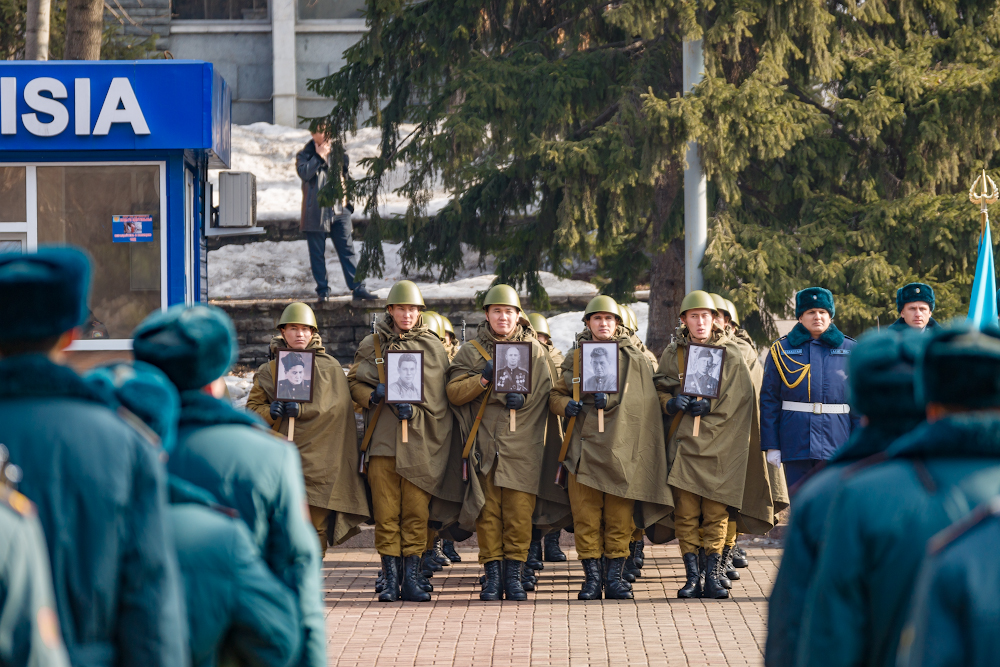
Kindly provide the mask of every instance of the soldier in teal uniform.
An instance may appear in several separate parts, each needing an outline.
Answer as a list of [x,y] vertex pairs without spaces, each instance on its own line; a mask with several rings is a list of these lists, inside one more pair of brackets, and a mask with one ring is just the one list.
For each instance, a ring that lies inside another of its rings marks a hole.
[[920,332],[931,331],[940,326],[934,319],[932,315],[935,305],[935,295],[932,287],[922,283],[910,283],[898,289],[896,295],[896,306],[900,316],[889,328],[895,330],[915,329]]

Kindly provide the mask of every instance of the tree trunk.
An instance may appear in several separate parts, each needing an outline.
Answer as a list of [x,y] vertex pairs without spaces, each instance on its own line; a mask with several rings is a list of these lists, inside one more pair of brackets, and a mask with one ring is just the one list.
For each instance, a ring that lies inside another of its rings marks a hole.
[[48,60],[49,48],[51,0],[27,0],[25,40],[25,60],[38,60],[43,61]]
[[103,0],[67,0],[65,59],[70,60],[99,60],[103,25],[103,14],[104,4]]
[[[682,235],[672,240],[661,252],[653,257],[651,269],[648,326],[645,344],[658,357],[669,343],[677,325],[680,304],[685,294],[684,263],[684,239]],[[653,239],[660,238],[673,206],[680,205],[678,197],[682,192],[682,172],[675,163],[660,179],[657,185],[655,218],[653,228]]]

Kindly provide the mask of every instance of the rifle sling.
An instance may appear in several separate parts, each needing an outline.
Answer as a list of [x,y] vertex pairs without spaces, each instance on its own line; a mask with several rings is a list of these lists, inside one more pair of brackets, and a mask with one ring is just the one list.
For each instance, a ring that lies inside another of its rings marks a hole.
[[[384,399],[377,405],[364,435],[361,447],[362,454],[366,453],[370,443],[374,430],[383,407],[386,404]],[[373,337],[375,356],[375,363],[380,383],[385,384],[386,382],[384,363],[384,359],[382,355],[380,337],[378,333],[374,333]]]
[[[462,455],[462,459],[468,459],[486,408],[490,391],[492,387],[492,381],[486,387],[482,402],[465,444]],[[471,343],[487,362],[491,361],[491,356],[477,340],[472,340]]]
[[[572,380],[573,392],[573,401],[579,401],[580,397],[580,378],[581,369],[580,348],[578,347],[573,352],[573,376]],[[561,463],[565,460],[575,424],[576,416],[569,418],[559,454],[558,460]]]

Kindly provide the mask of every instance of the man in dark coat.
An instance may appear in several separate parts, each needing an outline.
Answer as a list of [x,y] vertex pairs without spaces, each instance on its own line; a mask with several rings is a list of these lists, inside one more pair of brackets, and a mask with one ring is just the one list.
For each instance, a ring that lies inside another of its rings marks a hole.
[[0,406],[0,439],[24,473],[19,490],[36,503],[52,564],[52,576],[60,626],[73,667],[184,667],[187,661],[184,612],[177,563],[167,523],[165,475],[155,453],[140,435],[108,408],[103,398],[72,370],[61,364],[63,351],[74,340],[76,328],[85,322],[91,271],[89,259],[74,248],[47,248],[31,254],[0,253]]
[[812,579],[831,502],[839,490],[846,470],[859,461],[869,461],[878,456],[893,442],[923,421],[923,411],[914,398],[914,368],[920,349],[920,337],[905,330],[868,334],[860,339],[849,361],[849,380],[852,410],[862,415],[862,425],[826,464],[818,467],[798,494],[785,539],[785,548],[780,568],[769,601],[768,633],[765,657],[766,667],[790,667],[794,665],[806,594]]
[[278,381],[276,395],[285,401],[309,401],[311,392],[311,380],[305,378],[305,364],[302,355],[293,352],[281,356],[281,362],[285,378]]
[[932,316],[935,305],[935,295],[931,286],[921,283],[910,283],[898,289],[896,295],[896,304],[900,317],[889,328],[895,330],[904,330],[910,328],[923,332],[928,330],[932,330],[939,326]]
[[813,580],[805,602],[797,664],[814,667],[867,665],[894,667],[901,634],[926,543],[936,533],[969,513],[971,509],[1000,493],[1000,388],[995,380],[1000,373],[1000,329],[992,326],[980,332],[965,324],[939,329],[927,342],[917,363],[916,396],[926,407],[927,423],[897,440],[886,452],[885,462],[859,467],[846,476],[830,507]]

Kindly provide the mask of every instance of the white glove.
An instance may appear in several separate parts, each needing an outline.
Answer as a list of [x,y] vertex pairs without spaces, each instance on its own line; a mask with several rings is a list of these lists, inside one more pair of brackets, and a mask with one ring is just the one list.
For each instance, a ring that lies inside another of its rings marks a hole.
[[781,463],[781,453],[780,449],[772,449],[766,451],[766,459],[769,464],[776,467],[780,467]]

